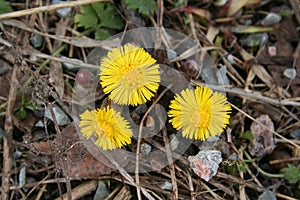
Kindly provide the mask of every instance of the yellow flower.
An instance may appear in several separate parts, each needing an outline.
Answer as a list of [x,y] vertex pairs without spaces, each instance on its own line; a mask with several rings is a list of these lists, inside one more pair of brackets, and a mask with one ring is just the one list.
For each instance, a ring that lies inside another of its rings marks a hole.
[[229,124],[229,114],[231,110],[230,105],[226,103],[226,97],[220,93],[214,92],[213,94],[212,90],[207,87],[196,87],[196,90],[191,89],[187,89],[181,92],[180,97],[177,93],[174,100],[171,101],[169,114],[167,115],[172,118],[169,121],[173,126],[176,130],[182,129],[182,135],[187,138],[199,140],[204,140],[210,137],[210,136],[214,136],[222,132],[225,127]]
[[112,51],[107,53],[107,57],[103,58],[100,67],[100,83],[103,87],[103,91],[107,94],[110,93],[110,98],[116,103],[123,105],[134,105],[142,104],[153,97],[159,86],[160,78],[159,66],[154,58],[142,48],[137,47],[129,44],[124,45],[124,46],[112,49]]
[[104,150],[112,150],[123,146],[131,143],[132,131],[129,125],[129,122],[124,119],[120,114],[121,113],[116,113],[113,109],[107,108],[99,109],[91,111],[86,111],[80,115],[81,120],[79,125],[81,129],[82,134],[88,139],[93,135],[96,139],[95,144],[100,147]]

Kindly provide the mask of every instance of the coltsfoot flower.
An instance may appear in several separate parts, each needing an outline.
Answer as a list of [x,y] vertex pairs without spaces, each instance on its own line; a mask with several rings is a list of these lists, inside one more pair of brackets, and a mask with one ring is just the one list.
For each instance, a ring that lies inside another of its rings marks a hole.
[[104,150],[111,150],[123,147],[123,146],[131,143],[131,138],[133,134],[128,121],[123,118],[120,113],[116,113],[113,109],[109,108],[105,108],[103,109],[99,109],[88,111],[87,110],[80,115],[81,120],[79,125],[81,129],[82,135],[88,139],[93,136],[96,138],[95,144],[100,147]]
[[216,92],[213,93],[212,90],[207,87],[196,87],[196,89],[187,89],[182,91],[180,95],[176,95],[174,100],[171,101],[170,108],[168,115],[171,119],[169,121],[173,126],[176,130],[182,129],[182,136],[190,139],[204,140],[210,137],[210,136],[214,136],[222,132],[225,127],[229,124],[230,113],[231,109],[230,105],[226,102],[226,98],[223,94]]
[[159,66],[154,58],[142,48],[128,44],[112,49],[112,51],[108,52],[107,57],[104,57],[100,65],[100,83],[105,93],[108,94],[110,93],[110,99],[114,101],[115,103],[123,105],[135,105],[142,104],[149,100],[153,97],[159,86],[160,78]]

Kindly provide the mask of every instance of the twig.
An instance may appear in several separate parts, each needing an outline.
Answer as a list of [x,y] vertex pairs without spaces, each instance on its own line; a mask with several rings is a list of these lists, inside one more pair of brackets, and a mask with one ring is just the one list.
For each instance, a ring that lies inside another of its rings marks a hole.
[[159,100],[172,86],[173,85],[169,85],[155,100],[153,103],[146,112],[143,117],[140,123],[139,130],[139,132],[137,140],[136,160],[135,176],[137,189],[137,193],[139,200],[141,199],[141,196],[139,188],[140,188],[139,175],[139,153],[140,151],[142,131],[144,122],[145,121],[147,116]]
[[219,171],[216,175],[216,177],[222,178],[226,180],[227,182],[231,182],[236,183],[240,185],[245,185],[247,187],[259,192],[264,192],[265,190],[265,188],[264,187],[260,187],[255,184],[251,182],[245,181],[245,180],[228,174],[220,172]]
[[283,194],[277,193],[275,193],[276,196],[282,199],[289,200],[300,200],[292,197],[290,197],[288,196]]
[[104,151],[102,151],[103,153],[110,162],[116,167],[123,177],[129,181],[129,183],[137,188],[139,188],[140,192],[141,190],[143,194],[150,200],[154,200],[154,198],[148,193],[146,189],[135,183],[133,178],[125,171],[125,169],[120,166],[118,162],[115,161],[113,157],[109,155],[110,154]]
[[41,190],[39,191],[38,194],[35,199],[36,200],[40,198],[39,196],[43,195],[42,194],[45,190],[44,191],[46,185],[47,187],[47,184],[46,184],[42,186],[42,189],[39,188],[41,184],[42,183],[49,178],[50,174],[48,173],[41,181],[34,185],[32,189],[28,192],[27,191],[25,199],[29,199],[29,196],[37,189]]
[[203,182],[201,182],[201,185],[215,198],[213,199],[224,200],[224,198],[223,198],[216,193],[212,190]]
[[10,182],[10,173],[12,165],[12,144],[13,122],[13,115],[14,107],[17,91],[17,83],[18,85],[17,76],[17,72],[19,69],[20,65],[22,65],[20,58],[18,57],[15,62],[11,78],[9,95],[8,97],[6,113],[4,130],[3,147],[3,166],[2,187],[2,200],[8,200],[9,198]]
[[13,12],[2,14],[0,16],[0,20],[3,19],[20,17],[28,15],[36,14],[42,12],[50,11],[55,10],[61,8],[72,7],[84,5],[93,3],[98,2],[111,2],[108,0],[77,0],[79,1],[74,1],[57,4],[55,4],[44,6],[34,8],[23,10]]
[[40,188],[38,193],[35,199],[36,200],[40,200],[42,196],[42,195],[46,190],[47,185],[46,184],[44,185]]
[[191,197],[191,200],[196,200],[195,195],[192,193],[194,193],[194,189],[192,179],[191,173],[190,175],[189,171],[187,171],[188,183],[191,194],[190,193]]
[[300,7],[299,0],[289,0],[290,3],[293,9],[293,11],[295,14],[297,20],[300,25]]
[[[248,199],[246,197],[246,193],[245,186],[243,185],[239,185],[239,194],[240,200],[244,200]],[[241,160],[243,160],[243,152],[245,148],[245,146],[241,146],[238,151],[238,158]],[[240,178],[244,179],[244,172],[243,170],[239,170],[239,172]]]
[[268,163],[272,164],[270,165],[284,162],[299,161],[300,159],[300,157],[293,157],[289,158],[286,158],[273,160]]
[[36,53],[34,52],[31,54],[37,57],[51,60],[61,62],[67,63],[75,65],[82,67],[84,67],[92,69],[99,69],[99,66],[85,63],[73,61],[68,59],[62,58],[57,57],[41,53]]
[[70,181],[68,165],[67,162],[65,162],[62,152],[62,150],[61,146],[63,143],[62,135],[57,122],[56,117],[53,110],[52,103],[48,103],[47,106],[49,109],[54,123],[55,131],[56,129],[57,138],[59,142],[59,147],[57,147],[57,148],[59,152],[56,153],[60,154],[60,157],[59,162],[61,162],[64,174],[65,174],[66,178],[66,182],[67,194],[68,200],[72,200],[71,185]]
[[163,138],[165,145],[167,155],[167,159],[169,164],[171,174],[172,188],[172,194],[173,194],[172,198],[173,200],[177,200],[178,198],[178,190],[175,170],[171,152],[168,138],[167,133],[166,127],[164,127],[162,131],[163,133]]
[[[97,180],[92,180],[88,182],[86,182],[76,187],[71,191],[72,197],[73,200],[75,200],[79,199],[87,194],[91,193],[93,191],[97,188],[98,184]],[[63,195],[63,199],[66,200],[68,197],[69,196],[67,192],[66,194]],[[60,200],[60,197],[59,197],[54,200]]]

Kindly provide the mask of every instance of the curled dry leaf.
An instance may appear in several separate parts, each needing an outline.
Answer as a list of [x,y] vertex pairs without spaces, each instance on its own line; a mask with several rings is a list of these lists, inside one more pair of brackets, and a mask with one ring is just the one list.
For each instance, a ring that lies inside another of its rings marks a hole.
[[268,115],[260,115],[256,120],[265,126],[260,125],[260,124],[255,121],[252,124],[250,129],[254,138],[248,147],[251,154],[251,155],[255,155],[260,157],[265,155],[268,154],[272,153],[275,148],[274,140],[273,137],[273,133],[270,131],[274,131],[274,125]]
[[199,16],[204,18],[208,20],[212,19],[211,18],[211,13],[208,11],[204,9],[197,8],[188,6],[182,6],[184,7],[177,8],[172,10],[172,11],[176,11],[183,12],[192,13]]

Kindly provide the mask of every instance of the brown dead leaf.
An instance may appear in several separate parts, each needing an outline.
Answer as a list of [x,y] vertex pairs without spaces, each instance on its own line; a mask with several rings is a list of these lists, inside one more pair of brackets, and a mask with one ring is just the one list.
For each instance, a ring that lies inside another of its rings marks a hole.
[[50,76],[49,80],[53,85],[60,99],[62,99],[64,94],[64,84],[63,75],[63,71],[61,63],[56,61],[52,61],[50,65]]
[[[252,64],[251,62],[245,62],[252,65],[249,72],[247,73],[249,74],[247,78],[248,85],[250,80],[251,81],[254,77],[253,75],[255,74],[256,76],[260,78],[260,80],[264,82],[264,83],[270,87],[272,87],[272,86],[274,82],[272,78],[268,72],[262,65],[258,64]],[[240,54],[245,61],[250,61],[255,58],[254,57],[254,56],[242,48],[240,50]],[[251,78],[248,77],[250,76]]]
[[274,82],[273,79],[267,71],[263,66],[258,64],[254,64],[251,69],[267,86],[271,88]]
[[15,117],[13,119],[14,126],[15,126],[20,130],[25,133],[31,133],[33,128],[38,120],[35,116],[34,117],[31,111],[26,111],[27,115],[25,119],[20,120],[19,118]]
[[292,20],[288,18],[285,18],[281,20],[279,24],[275,26],[275,31],[274,33],[278,41],[285,41],[289,42],[298,41],[299,39],[299,38],[296,26],[295,25]]
[[[50,141],[52,149],[52,152],[50,147],[49,142],[43,142],[45,141],[37,142],[33,143],[31,149],[35,152],[39,154],[49,155],[49,156],[53,153],[57,153],[57,147],[60,146],[64,148],[63,156],[66,157],[67,164],[68,168],[68,174],[70,178],[79,179],[96,178],[102,175],[109,174],[114,170],[102,163],[110,163],[104,155],[100,158],[98,153],[98,159],[95,159],[94,156],[89,153],[83,144],[80,140],[76,129],[74,124],[72,123],[61,132],[63,137],[62,141],[63,145],[58,143],[57,139]],[[61,166],[61,163],[57,163],[57,166]],[[54,162],[61,162],[59,159]],[[57,155],[53,157],[59,157]],[[98,161],[102,160],[103,162]]]
[[188,6],[182,6],[184,7],[180,7],[172,10],[172,12],[176,11],[183,12],[192,13],[199,16],[204,18],[208,20],[212,19],[211,18],[211,13],[208,11],[204,9],[197,8]]

